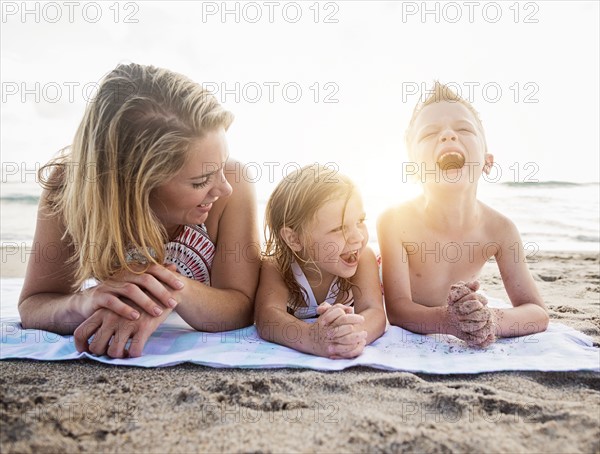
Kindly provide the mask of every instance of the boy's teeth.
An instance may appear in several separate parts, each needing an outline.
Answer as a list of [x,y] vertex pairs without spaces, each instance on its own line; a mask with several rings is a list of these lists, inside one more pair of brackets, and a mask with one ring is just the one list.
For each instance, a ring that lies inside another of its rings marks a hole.
[[465,158],[460,153],[456,152],[449,152],[440,156],[437,161],[438,166],[442,170],[454,169],[458,169],[463,167],[465,163]]

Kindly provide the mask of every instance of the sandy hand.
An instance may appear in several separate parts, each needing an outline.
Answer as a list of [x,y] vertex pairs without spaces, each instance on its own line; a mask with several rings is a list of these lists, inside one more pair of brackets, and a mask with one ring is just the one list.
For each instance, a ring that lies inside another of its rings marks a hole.
[[479,289],[479,284],[476,280],[468,283],[460,282],[452,285],[447,299],[448,305],[448,317],[450,324],[456,328],[457,332],[457,337],[466,341],[469,346],[474,347],[486,347],[496,340],[495,331],[496,322],[495,313],[487,307],[487,299],[482,295],[475,292]]
[[480,286],[478,281],[474,281],[468,282],[459,281],[451,286],[447,299],[447,304],[450,305],[458,301],[467,295],[476,292]]
[[465,340],[470,347],[486,348],[487,347],[496,341],[496,315],[494,311],[486,307],[485,309],[488,313],[488,320],[482,328],[471,332],[463,331],[461,339]]
[[[487,300],[482,296],[474,292],[480,287],[477,281],[466,283],[461,281],[451,286],[447,299],[448,318],[452,325],[467,332],[475,331],[483,327],[488,319],[481,310],[487,304]],[[481,327],[476,324],[481,322]]]

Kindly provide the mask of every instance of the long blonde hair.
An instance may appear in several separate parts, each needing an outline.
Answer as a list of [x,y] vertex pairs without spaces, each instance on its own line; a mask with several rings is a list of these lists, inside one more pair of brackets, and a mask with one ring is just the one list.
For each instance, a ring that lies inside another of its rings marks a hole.
[[[347,177],[338,173],[336,167],[326,167],[318,164],[314,164],[295,171],[286,176],[277,186],[269,198],[265,210],[265,219],[264,224],[266,243],[263,257],[275,262],[289,291],[288,308],[292,313],[299,308],[306,305],[306,294],[303,288],[299,285],[294,277],[292,269],[292,263],[299,260],[306,266],[313,267],[318,272],[317,266],[310,258],[303,260],[287,245],[280,233],[281,229],[287,227],[306,240],[303,248],[307,248],[306,239],[310,238],[310,227],[316,216],[317,212],[323,205],[332,200],[343,199],[347,203],[356,190],[354,183]],[[347,278],[340,278],[338,299],[346,299],[349,295],[353,285]]]
[[146,265],[164,262],[164,245],[167,240],[166,231],[150,208],[149,197],[152,190],[175,176],[185,164],[191,142],[202,138],[208,132],[222,127],[227,129],[233,120],[232,114],[222,108],[218,101],[198,84],[179,74],[163,69],[135,64],[119,65],[103,79],[93,100],[88,104],[71,146],[61,155],[40,170],[41,185],[49,191],[46,202],[53,213],[60,217],[65,227],[63,239],[67,239],[75,252],[71,259],[77,267],[73,288],[79,288],[83,281],[91,277],[103,281],[124,268],[132,270],[127,251],[134,250]]

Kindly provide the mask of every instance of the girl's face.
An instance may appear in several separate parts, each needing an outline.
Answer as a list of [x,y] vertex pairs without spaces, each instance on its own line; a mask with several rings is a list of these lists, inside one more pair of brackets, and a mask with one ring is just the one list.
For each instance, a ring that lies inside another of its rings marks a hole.
[[221,128],[210,132],[204,137],[193,144],[187,162],[179,172],[170,180],[154,189],[150,196],[150,207],[162,223],[170,236],[174,235],[182,224],[198,225],[205,222],[214,202],[220,198],[230,196],[232,188],[224,176],[224,167],[229,154],[228,148],[225,136],[225,130]]
[[343,198],[328,201],[318,210],[310,229],[308,238],[300,238],[306,248],[300,253],[302,258],[312,260],[319,269],[324,280],[335,276],[349,278],[355,274],[357,269],[360,255],[368,241],[368,234],[365,223],[365,214],[361,198],[354,192],[347,203]]

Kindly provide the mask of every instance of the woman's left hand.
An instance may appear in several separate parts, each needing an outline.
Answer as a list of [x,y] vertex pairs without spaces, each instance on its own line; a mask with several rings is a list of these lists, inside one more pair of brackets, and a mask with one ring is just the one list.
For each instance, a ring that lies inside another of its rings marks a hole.
[[[75,330],[74,337],[76,347],[79,352],[88,352],[99,356],[105,354],[112,358],[140,357],[149,337],[168,316],[173,310],[167,309],[158,317],[151,316],[140,310],[140,317],[135,321],[122,317],[107,309],[99,309]],[[127,349],[127,343],[132,341]],[[93,335],[93,340],[89,340]]]
[[[123,302],[139,310],[140,316],[135,322],[108,309],[101,308],[97,310],[74,331],[74,338],[76,347],[79,352],[87,351],[96,355],[107,355],[112,358],[137,357],[141,356],[145,344],[150,336],[167,317],[172,312],[172,308],[166,308],[160,316],[149,315],[146,311],[140,310],[130,299]],[[153,277],[158,277],[163,285],[177,285],[182,277],[177,273],[177,267],[173,264],[165,264],[164,266],[154,265]],[[147,293],[148,297],[156,302],[156,298]],[[131,343],[127,350],[126,346],[130,339]],[[88,341],[93,336],[92,342]],[[160,267],[163,270],[155,270]]]

